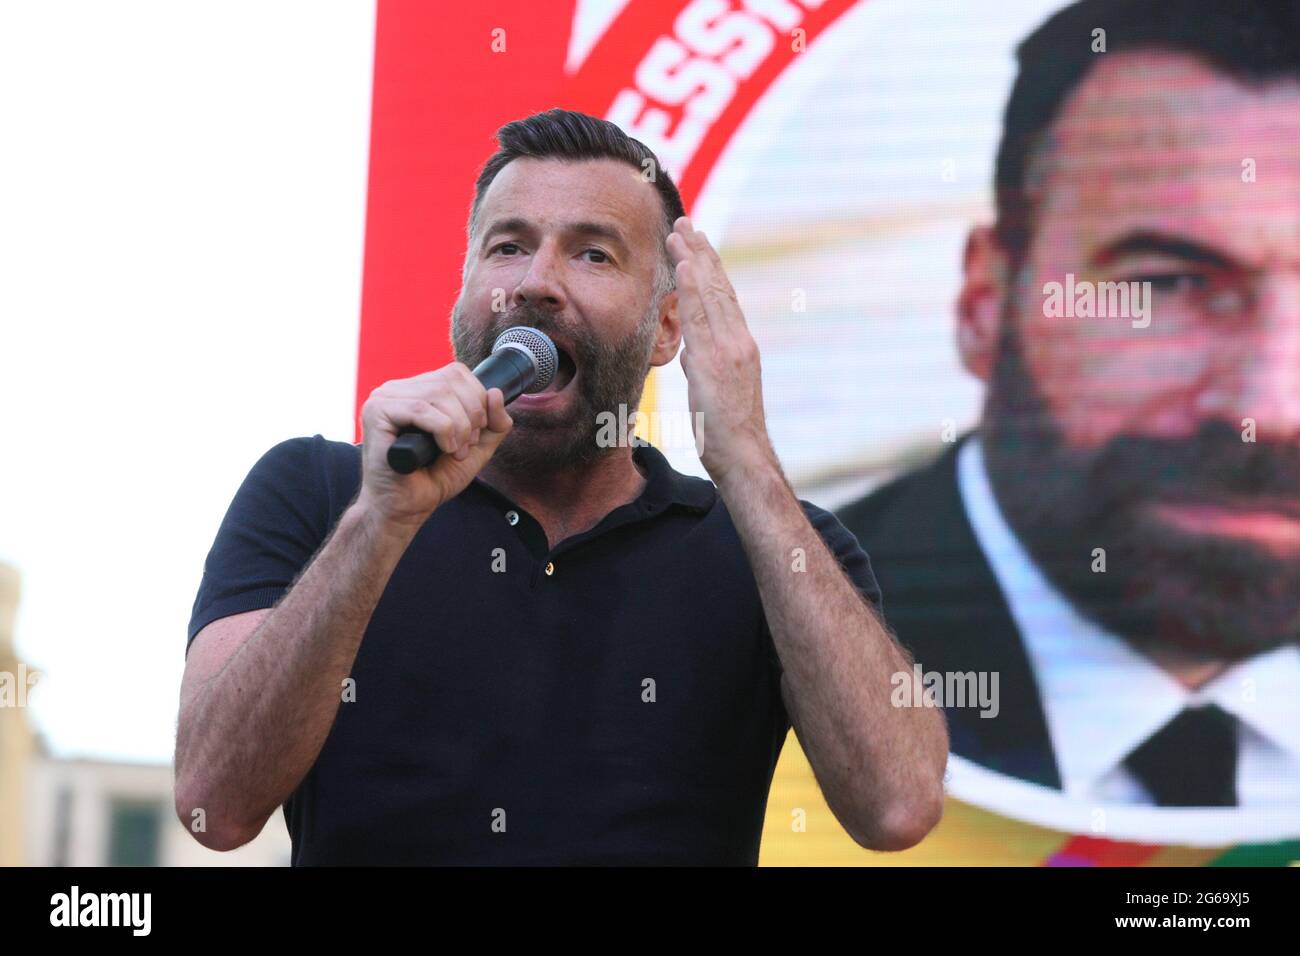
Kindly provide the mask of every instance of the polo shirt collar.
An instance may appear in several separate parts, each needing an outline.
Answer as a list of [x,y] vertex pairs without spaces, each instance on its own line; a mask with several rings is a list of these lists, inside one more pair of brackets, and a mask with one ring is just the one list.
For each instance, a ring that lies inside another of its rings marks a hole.
[[[632,460],[643,468],[648,482],[634,504],[642,510],[661,513],[673,504],[696,512],[705,513],[711,509],[717,497],[716,486],[709,480],[683,474],[673,469],[664,454],[647,441],[634,436],[632,440]],[[491,496],[513,504],[495,488],[476,476],[470,485]]]
[[675,504],[700,512],[707,512],[715,503],[717,492],[712,482],[701,478],[685,475],[673,469],[664,455],[650,443],[634,436],[632,459],[646,471],[647,483],[638,502],[647,505],[653,505],[657,509]]

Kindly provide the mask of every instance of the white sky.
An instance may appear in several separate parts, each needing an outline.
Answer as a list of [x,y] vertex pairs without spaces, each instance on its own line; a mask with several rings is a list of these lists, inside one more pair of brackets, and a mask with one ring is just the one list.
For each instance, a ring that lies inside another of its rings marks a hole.
[[170,760],[188,617],[208,548],[231,496],[261,452],[286,437],[315,434],[351,441],[362,258],[374,21],[373,0],[225,0],[221,3],[3,0],[0,9],[0,398],[5,456],[0,461],[0,558],[20,568],[24,591],[17,622],[18,653],[43,674],[28,714],[58,755]]

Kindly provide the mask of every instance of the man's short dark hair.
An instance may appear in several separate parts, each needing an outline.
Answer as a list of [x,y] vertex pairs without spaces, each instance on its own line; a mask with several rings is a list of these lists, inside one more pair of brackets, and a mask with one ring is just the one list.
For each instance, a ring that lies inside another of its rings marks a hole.
[[[485,163],[476,181],[474,198],[469,219],[470,232],[487,189],[505,166],[518,158],[553,159],[572,161],[611,159],[622,162],[648,175],[660,199],[664,215],[664,235],[671,233],[675,220],[686,214],[677,188],[652,151],[640,141],[629,136],[613,123],[576,111],[554,108],[504,125],[497,132],[499,148]],[[669,266],[669,280],[673,271]]]
[[[1300,0],[1079,0],[1051,17],[1021,43],[1016,52],[1020,69],[1005,111],[1003,134],[997,155],[995,179],[998,239],[1017,267],[1023,259],[1033,232],[1033,207],[1026,188],[1027,172],[1043,137],[1072,91],[1102,57],[1130,49],[1155,49],[1188,54],[1239,81],[1253,85],[1300,76]],[[1094,30],[1105,30],[1105,52],[1093,52]]]

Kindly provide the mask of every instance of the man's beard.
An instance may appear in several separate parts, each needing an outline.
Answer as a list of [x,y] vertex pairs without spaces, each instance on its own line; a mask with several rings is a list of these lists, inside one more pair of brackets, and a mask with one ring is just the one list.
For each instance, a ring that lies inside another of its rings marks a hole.
[[630,417],[637,408],[650,366],[649,361],[658,325],[658,305],[661,298],[657,296],[631,338],[613,344],[599,339],[590,329],[564,321],[551,312],[527,303],[495,316],[485,327],[466,322],[459,300],[452,314],[452,341],[457,360],[472,368],[491,353],[493,344],[502,331],[513,326],[528,326],[564,339],[578,368],[568,411],[560,415],[553,411],[515,407],[508,409],[515,425],[494,454],[493,464],[507,473],[532,475],[584,469],[614,449],[603,447],[597,438],[602,426],[598,416],[607,411],[619,422],[620,405],[625,408],[624,417]]
[[[1207,420],[1187,439],[1162,439],[1121,433],[1095,450],[1081,451],[1067,446],[1045,400],[1025,366],[1017,333],[1009,320],[992,378],[981,431],[987,467],[1001,509],[1039,567],[1082,613],[1144,652],[1163,651],[1195,660],[1235,661],[1300,640],[1300,558],[1277,556],[1249,542],[1181,531],[1152,514],[1156,503],[1221,503],[1230,498],[1300,503],[1300,450],[1289,444],[1263,440],[1248,444],[1230,422]],[[1093,571],[1096,548],[1104,549],[1105,571]]]

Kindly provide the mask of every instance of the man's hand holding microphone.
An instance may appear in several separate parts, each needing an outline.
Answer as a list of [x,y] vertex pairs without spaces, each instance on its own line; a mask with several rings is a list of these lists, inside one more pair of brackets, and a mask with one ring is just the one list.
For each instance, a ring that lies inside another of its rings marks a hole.
[[547,335],[528,326],[513,326],[496,337],[491,354],[472,370],[459,361],[411,379],[390,381],[374,391],[363,407],[363,474],[356,504],[373,520],[414,533],[440,505],[458,495],[486,464],[514,424],[504,407],[522,393],[543,391],[551,382],[558,367],[558,351]]
[[[385,521],[417,529],[443,503],[457,496],[488,462],[513,425],[501,387],[487,388],[464,363],[454,362],[439,369],[412,378],[389,381],[373,391],[363,406],[362,484],[356,504]],[[432,463],[402,475],[389,464],[389,449],[404,431],[413,427],[429,434],[443,451]]]

